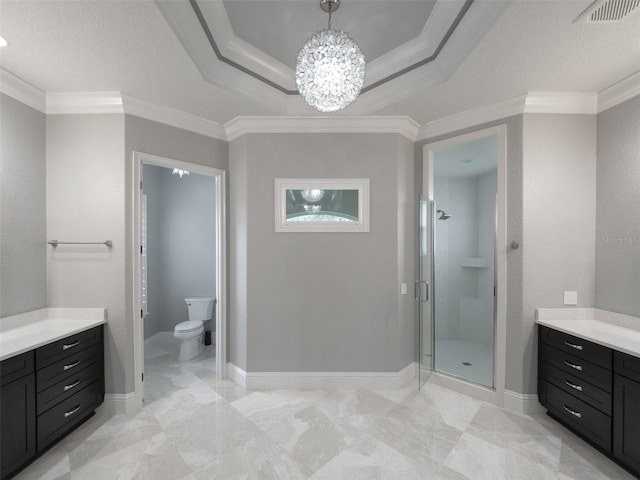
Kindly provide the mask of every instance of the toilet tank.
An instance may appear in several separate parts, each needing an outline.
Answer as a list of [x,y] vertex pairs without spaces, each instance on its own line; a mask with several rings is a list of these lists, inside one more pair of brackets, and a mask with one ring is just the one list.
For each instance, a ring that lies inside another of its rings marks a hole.
[[188,317],[190,321],[205,321],[213,318],[213,309],[216,302],[215,297],[189,297],[184,299],[188,307]]

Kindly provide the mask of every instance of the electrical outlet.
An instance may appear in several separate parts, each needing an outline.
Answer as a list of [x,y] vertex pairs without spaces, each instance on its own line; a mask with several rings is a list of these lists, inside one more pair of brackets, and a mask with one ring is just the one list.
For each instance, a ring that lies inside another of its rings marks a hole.
[[577,305],[578,292],[576,291],[564,291],[564,305],[568,305],[575,306]]
[[401,283],[401,295],[406,295],[407,293],[407,284],[405,283]]

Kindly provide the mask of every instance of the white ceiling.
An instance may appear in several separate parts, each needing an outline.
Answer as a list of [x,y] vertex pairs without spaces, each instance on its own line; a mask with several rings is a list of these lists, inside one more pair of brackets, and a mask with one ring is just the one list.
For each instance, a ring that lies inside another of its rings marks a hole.
[[497,135],[492,135],[474,140],[445,147],[434,152],[434,176],[439,177],[460,178],[475,177],[480,176],[497,169],[498,149],[498,139]]
[[[189,7],[187,0],[155,3],[147,0],[111,1],[20,1],[0,0],[0,34],[9,40],[11,46],[0,50],[0,66],[44,92],[84,92],[119,91],[145,101],[173,108],[223,124],[238,116],[315,115],[298,96],[287,96],[216,59],[209,60],[207,65],[198,64],[190,40],[205,59],[203,31],[191,31],[188,38],[176,34],[176,25],[170,23],[166,5]],[[590,4],[590,0],[547,1],[527,0],[508,2],[477,0],[461,24],[460,34],[454,33],[433,73],[426,74],[427,66],[398,78],[363,95],[340,115],[407,115],[422,124],[480,106],[489,105],[533,91],[560,92],[598,92],[640,70],[640,14],[636,13],[617,24],[579,24],[572,21]],[[273,64],[264,64],[265,70],[294,66],[291,58],[314,29],[326,28],[326,17],[314,0],[226,0],[199,0],[204,9],[228,6],[227,18],[233,34],[260,52],[258,59],[273,58]],[[412,54],[407,47],[428,20],[431,6],[428,2],[409,0],[345,0],[333,19],[333,27],[347,29],[371,60],[384,58],[399,64]],[[444,26],[435,24],[423,34],[423,39]],[[447,61],[448,49],[461,56]],[[444,0],[442,8],[450,8],[454,2]],[[480,31],[465,36],[474,27]]]

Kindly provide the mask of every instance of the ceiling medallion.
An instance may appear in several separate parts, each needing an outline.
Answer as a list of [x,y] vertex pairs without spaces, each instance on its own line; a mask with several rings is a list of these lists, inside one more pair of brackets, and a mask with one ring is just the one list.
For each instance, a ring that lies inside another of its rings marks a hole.
[[315,33],[304,45],[298,53],[296,67],[296,84],[301,95],[307,104],[323,113],[339,111],[353,102],[357,97],[363,87],[366,67],[364,55],[359,47],[345,31],[338,31],[331,28],[331,14],[338,9],[341,0],[320,0],[320,8],[329,14],[328,28]]

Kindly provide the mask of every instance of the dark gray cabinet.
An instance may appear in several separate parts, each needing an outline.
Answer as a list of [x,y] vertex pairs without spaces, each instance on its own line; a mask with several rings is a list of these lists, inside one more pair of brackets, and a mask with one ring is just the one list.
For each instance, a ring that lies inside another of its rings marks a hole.
[[620,352],[615,352],[614,402],[613,429],[614,433],[613,442],[613,454],[623,463],[636,473],[636,475],[640,475],[640,359]]
[[589,440],[607,453],[611,453],[612,431],[611,417],[612,407],[612,350],[549,328],[541,327],[539,333],[539,397],[541,404],[547,408],[549,414]]
[[35,379],[34,368],[34,353],[32,351],[0,362],[0,455],[1,477],[5,478],[36,455]]
[[2,454],[2,480],[9,478],[31,462],[74,428],[90,417],[104,399],[104,360],[103,329],[101,325],[3,361],[0,365],[2,383],[0,391],[0,409],[2,413],[0,428],[2,432],[0,447]]
[[547,409],[548,414],[574,431],[634,474],[640,477],[640,359],[547,327],[539,326],[539,337],[538,391],[540,403]]

